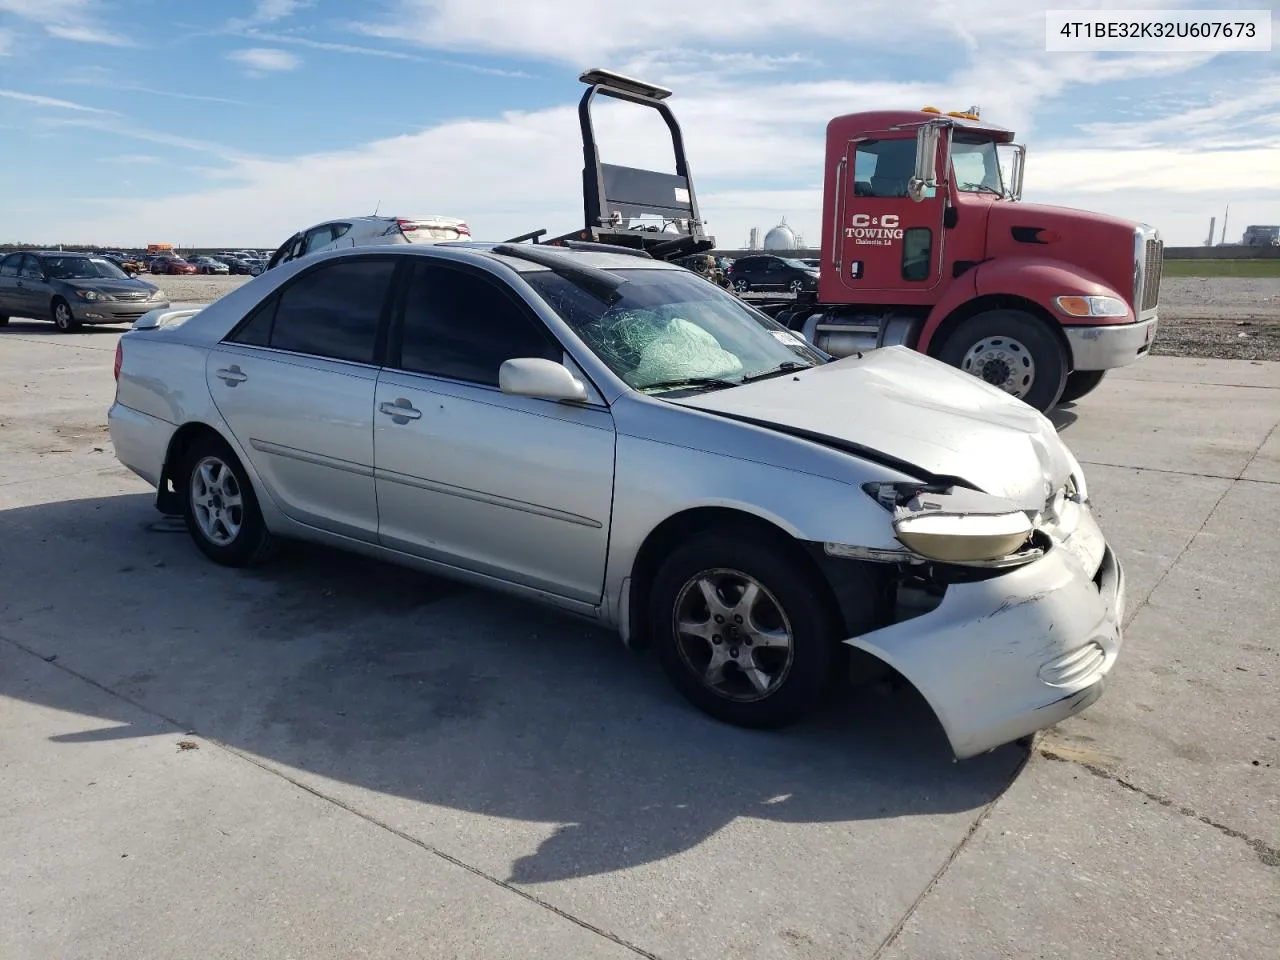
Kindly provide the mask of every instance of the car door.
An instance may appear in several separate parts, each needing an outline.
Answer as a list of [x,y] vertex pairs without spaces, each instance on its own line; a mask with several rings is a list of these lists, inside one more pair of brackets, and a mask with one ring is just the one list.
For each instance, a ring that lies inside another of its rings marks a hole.
[[292,278],[257,307],[209,354],[205,376],[216,406],[257,471],[268,494],[287,516],[309,526],[370,542],[377,539],[377,507],[373,478],[373,403],[396,258],[355,256],[322,262]]
[[567,356],[530,307],[501,280],[478,269],[415,256],[416,266],[407,284],[400,319],[393,329],[387,365],[377,381],[374,441],[381,542],[386,546],[573,600],[598,603],[602,593],[612,499],[615,438],[613,419],[603,401],[571,404],[504,394],[499,387],[499,368],[508,358],[537,357],[561,361]]
[[0,260],[0,317],[24,315],[20,307],[18,285],[18,277],[23,257],[22,253],[13,253]]
[[54,290],[46,275],[44,266],[39,259],[27,253],[22,261],[16,286],[18,304],[21,309],[21,315],[39,319],[48,319],[51,313]]
[[784,289],[789,282],[790,278],[788,269],[781,259],[774,257],[770,257],[765,260],[762,285],[769,289]]

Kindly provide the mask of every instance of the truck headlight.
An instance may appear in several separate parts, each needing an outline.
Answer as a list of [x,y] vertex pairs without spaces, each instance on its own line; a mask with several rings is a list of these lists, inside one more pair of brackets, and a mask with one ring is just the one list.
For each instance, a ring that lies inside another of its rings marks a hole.
[[1059,296],[1054,300],[1059,310],[1072,317],[1123,317],[1128,315],[1128,306],[1123,300],[1114,297],[1100,296]]
[[1026,542],[1033,532],[1033,525],[1025,512],[1018,511],[1003,514],[989,515],[930,513],[903,516],[895,520],[893,525],[896,537],[914,553],[936,561],[959,564],[997,560],[1012,555]]

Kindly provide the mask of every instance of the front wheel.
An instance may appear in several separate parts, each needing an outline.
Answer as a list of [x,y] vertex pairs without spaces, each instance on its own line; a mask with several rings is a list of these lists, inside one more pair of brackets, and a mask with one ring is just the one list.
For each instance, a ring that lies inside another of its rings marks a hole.
[[778,728],[799,720],[823,699],[833,679],[841,628],[833,605],[783,547],[727,529],[702,534],[675,550],[658,571],[650,598],[650,620],[660,661],[672,684],[696,707],[722,721],[749,728]]
[[183,513],[187,528],[196,545],[209,559],[226,566],[238,567],[250,565],[265,557],[271,545],[271,537],[263,519],[251,484],[240,462],[225,441],[212,433],[195,439],[186,452],[177,479],[183,492]]
[[1030,313],[1014,309],[998,309],[975,315],[962,322],[942,345],[939,356],[942,361],[999,388],[1043,412],[1048,412],[1057,404],[1066,384],[1068,368],[1066,350],[1047,325]]
[[1074,371],[1068,375],[1065,388],[1058,402],[1062,403],[1076,401],[1093,391],[1103,381],[1106,371],[1101,371]]
[[52,308],[52,318],[56,328],[62,332],[72,332],[80,326],[66,300],[59,298],[53,301]]
[[744,279],[738,279],[733,282],[734,289],[739,293],[746,293],[750,291],[751,287],[750,283]]

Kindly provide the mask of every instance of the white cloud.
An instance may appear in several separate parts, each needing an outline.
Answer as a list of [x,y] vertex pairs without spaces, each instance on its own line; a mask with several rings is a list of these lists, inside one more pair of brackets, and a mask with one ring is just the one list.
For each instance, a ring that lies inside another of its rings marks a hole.
[[106,28],[99,23],[93,14],[94,0],[0,0],[0,12],[5,12],[43,27],[48,34],[61,39],[77,42],[124,47],[134,46],[134,41],[124,34]]
[[0,97],[8,99],[45,107],[97,114],[111,114],[115,111],[105,110],[62,99],[4,89],[0,89]]
[[[471,0],[399,0],[388,18],[363,29],[369,34],[419,43],[425,55],[293,36],[256,35],[256,39],[343,53],[435,62],[427,49],[547,59],[567,78],[561,107],[445,123],[419,132],[329,152],[278,160],[231,156],[227,148],[174,137],[172,144],[219,156],[225,166],[201,171],[216,185],[173,196],[130,199],[79,224],[80,236],[129,243],[179,222],[199,226],[192,243],[268,245],[302,225],[374,207],[405,215],[436,212],[466,216],[478,236],[500,239],[540,227],[563,233],[579,227],[581,158],[571,70],[602,63],[672,87],[705,219],[723,245],[741,244],[751,226],[769,227],[783,216],[812,243],[819,239],[825,125],[833,116],[867,109],[983,106],[985,117],[1015,129],[1030,143],[1027,200],[1065,203],[1157,223],[1175,243],[1198,243],[1206,217],[1231,201],[1253,198],[1260,221],[1280,222],[1280,195],[1275,189],[1277,124],[1251,141],[1209,136],[1230,120],[1261,131],[1276,114],[1275,85],[1256,84],[1238,99],[1143,102],[1137,121],[1089,128],[1053,143],[1035,130],[1045,102],[1070,95],[1088,98],[1090,85],[1155,77],[1165,83],[1169,98],[1185,93],[1179,77],[1209,59],[1187,55],[1045,55],[1043,3],[1018,6],[1009,0],[960,0],[931,12],[908,11],[896,0],[868,0],[853,12],[843,0],[794,0],[788,5],[739,0],[623,5],[575,1],[478,4]],[[670,142],[657,116],[605,103],[596,124],[606,160],[670,170]],[[903,49],[898,71],[869,76],[858,68],[857,50],[885,51]],[[828,41],[854,41],[848,63],[815,65],[811,54]],[[122,135],[164,143],[162,133],[99,123]],[[1128,0],[1127,7],[1171,6],[1183,0]],[[1203,147],[1229,143],[1242,149],[1210,152]],[[260,53],[293,56],[284,50],[257,48]]]
[[228,27],[233,30],[280,21],[289,18],[296,13],[313,5],[313,0],[255,0],[252,11],[247,18],[239,18],[229,21]]
[[328,41],[322,41],[285,34],[267,33],[252,29],[246,29],[239,35],[252,39],[279,44],[294,45],[322,51],[415,62],[440,64],[484,74],[517,78],[530,76],[522,71],[497,68],[449,60],[443,60],[395,50]]
[[107,162],[120,163],[132,165],[143,164],[153,165],[163,163],[162,158],[148,154],[124,154],[120,155],[100,158],[102,162]]
[[270,48],[249,48],[228,53],[226,58],[244,64],[253,76],[268,72],[281,72],[295,69],[301,65],[301,60],[297,55],[285,50]]

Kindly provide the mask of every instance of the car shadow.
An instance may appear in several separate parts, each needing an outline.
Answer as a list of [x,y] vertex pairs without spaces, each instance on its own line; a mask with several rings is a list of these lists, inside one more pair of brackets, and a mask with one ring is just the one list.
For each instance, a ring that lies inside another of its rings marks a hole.
[[25,335],[53,336],[61,338],[84,333],[92,334],[113,332],[120,333],[130,328],[132,322],[122,322],[118,324],[87,324],[79,326],[69,333],[58,330],[51,320],[11,317],[8,324],[0,326],[0,337],[7,333],[19,333]]
[[309,546],[288,546],[268,564],[248,571],[221,568],[202,558],[179,525],[158,519],[148,494],[54,502],[0,512],[0,574],[9,589],[0,605],[0,635],[117,695],[106,716],[95,688],[0,677],[0,695],[103,718],[58,741],[88,743],[157,734],[155,721],[139,722],[135,704],[174,723],[173,732],[191,731],[286,769],[290,776],[356,806],[380,803],[362,790],[430,805],[415,821],[436,825],[446,849],[466,828],[464,813],[552,825],[550,834],[515,851],[510,881],[531,883],[604,874],[688,851],[740,816],[789,823],[829,823],[971,811],[989,802],[1007,786],[1027,754],[1018,744],[957,764],[931,711],[911,688],[851,688],[812,719],[782,732],[752,732],[723,725],[694,710],[669,687],[651,656],[626,650],[611,631],[516,600],[363,558]]

